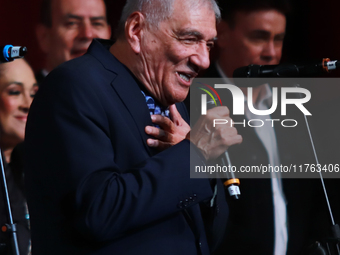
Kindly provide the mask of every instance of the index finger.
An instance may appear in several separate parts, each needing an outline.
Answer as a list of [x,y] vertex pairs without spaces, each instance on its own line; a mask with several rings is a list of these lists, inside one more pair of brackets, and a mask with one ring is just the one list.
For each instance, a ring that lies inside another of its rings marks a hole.
[[182,117],[178,111],[176,105],[174,104],[169,106],[170,117],[173,122],[175,125],[179,125],[179,124],[182,119]]
[[173,130],[173,125],[174,125],[172,121],[167,117],[160,115],[152,115],[151,118],[153,123],[159,125],[162,129],[166,131],[170,131]]

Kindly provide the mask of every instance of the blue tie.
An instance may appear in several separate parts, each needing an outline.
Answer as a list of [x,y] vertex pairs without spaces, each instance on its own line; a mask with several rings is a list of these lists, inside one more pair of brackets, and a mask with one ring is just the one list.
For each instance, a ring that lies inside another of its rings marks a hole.
[[[157,104],[154,99],[150,96],[146,95],[143,91],[141,91],[145,98],[146,102],[147,105],[150,113],[150,117],[152,115],[161,115],[169,118],[169,111],[168,107],[163,107]],[[159,128],[159,126],[157,125],[153,125],[155,126]]]
[[142,93],[145,97],[146,102],[150,112],[150,115],[161,115],[169,118],[169,111],[168,107],[163,107],[157,104],[154,99],[150,96],[146,95],[143,91],[141,91]]

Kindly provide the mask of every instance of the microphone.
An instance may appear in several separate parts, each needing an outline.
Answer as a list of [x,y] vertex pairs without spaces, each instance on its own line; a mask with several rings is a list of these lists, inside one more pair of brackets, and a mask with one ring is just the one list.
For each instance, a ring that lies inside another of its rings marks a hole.
[[0,63],[4,63],[12,61],[15,59],[24,57],[24,56],[27,52],[27,48],[24,46],[20,46],[7,45],[3,46],[0,46]]
[[[228,190],[229,196],[236,200],[240,199],[240,194],[241,196],[239,185],[240,185],[240,181],[237,177],[236,179],[234,172],[231,171],[232,167],[228,151],[224,151],[226,152],[220,156],[220,158],[222,165],[227,166],[228,166],[229,171],[225,171],[225,176],[227,180],[224,182],[224,186],[226,186]],[[215,105],[214,101],[210,99],[210,100],[207,101],[207,109],[211,109],[216,106]]]
[[[234,172],[230,171],[231,172],[227,171],[226,172],[226,179],[228,179],[224,182],[224,186],[226,186],[228,190],[229,194],[232,198],[236,200],[240,199],[240,195],[241,195],[239,186],[240,184],[240,182],[238,178],[236,178]],[[228,151],[225,151],[224,155],[221,156],[221,160],[222,164],[229,167],[229,170],[230,170],[232,169],[232,165],[230,160]]]
[[322,61],[305,63],[306,64],[290,64],[268,65],[250,65],[238,68],[233,72],[233,77],[236,78],[266,77],[306,77],[325,72],[330,72],[328,71],[334,70],[340,67],[340,62],[337,60],[332,61],[328,58],[324,58]]

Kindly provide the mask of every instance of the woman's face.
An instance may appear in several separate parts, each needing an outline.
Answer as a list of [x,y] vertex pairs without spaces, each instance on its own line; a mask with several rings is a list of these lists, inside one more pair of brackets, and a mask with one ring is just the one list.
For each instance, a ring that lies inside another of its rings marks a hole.
[[24,140],[25,127],[27,119],[28,111],[38,87],[32,70],[24,60],[20,59],[9,63],[0,64],[0,141],[3,146],[14,146],[18,143]]

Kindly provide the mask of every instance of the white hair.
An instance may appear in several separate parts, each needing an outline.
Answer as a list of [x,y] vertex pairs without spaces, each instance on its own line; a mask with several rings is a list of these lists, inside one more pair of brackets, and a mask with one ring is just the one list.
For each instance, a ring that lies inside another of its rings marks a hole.
[[[128,18],[132,13],[137,11],[143,13],[146,19],[148,25],[157,27],[160,22],[170,18],[173,12],[173,7],[175,0],[127,0],[127,1],[123,9],[122,13],[116,32],[116,38],[121,37],[124,33],[125,27],[125,23]],[[215,0],[181,0],[184,1],[190,2],[190,6],[194,8],[202,5],[203,4],[207,5],[214,11],[216,19],[220,21],[221,15],[220,10]]]

